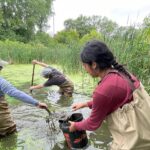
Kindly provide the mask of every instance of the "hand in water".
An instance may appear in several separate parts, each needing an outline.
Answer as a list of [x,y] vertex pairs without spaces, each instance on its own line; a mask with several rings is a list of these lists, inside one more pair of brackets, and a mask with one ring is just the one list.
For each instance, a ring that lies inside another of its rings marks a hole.
[[83,102],[85,103],[77,103],[72,105],[73,112],[74,111],[75,111],[79,109],[84,107],[88,107],[87,102]]
[[47,104],[39,102],[37,106],[39,108],[44,109],[48,109],[48,108]]
[[32,86],[28,89],[31,90],[35,89],[34,88],[34,86]]
[[45,109],[48,113],[50,116],[52,114],[50,110],[47,108],[49,107],[45,108]]

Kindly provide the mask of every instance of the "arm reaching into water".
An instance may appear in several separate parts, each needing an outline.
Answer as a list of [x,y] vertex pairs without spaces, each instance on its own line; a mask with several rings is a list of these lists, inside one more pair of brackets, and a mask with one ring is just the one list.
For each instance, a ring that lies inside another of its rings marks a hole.
[[[87,107],[92,108],[93,102],[93,100],[86,102],[80,102],[72,105],[72,107],[73,111],[75,111],[81,108]],[[69,121],[70,125],[69,127],[69,131],[72,132],[76,131],[75,124],[75,122]]]
[[43,67],[48,67],[49,65],[42,62],[36,61],[38,60],[33,60],[32,62],[33,64],[37,64]]
[[30,90],[36,89],[40,89],[44,87],[43,85],[39,84],[39,85],[32,86],[31,85]]
[[11,97],[13,97],[17,99],[22,101],[23,102],[30,104],[31,104],[40,108],[44,108],[43,109],[47,108],[47,105],[44,103],[39,102],[35,99],[29,95],[24,92],[21,91],[16,88],[12,85],[6,80],[2,78],[0,78],[0,92],[3,92],[1,93],[0,94],[3,94],[3,97],[5,93],[6,94],[10,96]]
[[92,108],[93,102],[93,100],[86,102],[81,102],[73,104],[72,107],[73,111],[75,111],[81,108],[87,107]]
[[75,111],[81,108],[88,107],[88,106],[87,102],[78,102],[80,103],[73,104],[72,107],[73,111]]

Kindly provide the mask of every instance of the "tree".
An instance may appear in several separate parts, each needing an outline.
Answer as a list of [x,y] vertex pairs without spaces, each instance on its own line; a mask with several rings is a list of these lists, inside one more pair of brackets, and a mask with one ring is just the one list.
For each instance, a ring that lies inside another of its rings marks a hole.
[[32,41],[31,42],[31,43],[35,43],[39,44],[40,43],[47,47],[52,47],[56,45],[57,45],[57,40],[56,42],[54,38],[53,38],[48,34],[44,32],[38,31],[34,36]]
[[90,19],[93,20],[94,25],[95,24],[97,31],[101,33],[104,37],[104,39],[109,37],[114,36],[115,33],[118,28],[118,24],[117,23],[112,21],[113,20],[110,20],[106,17],[105,17],[94,16]]
[[146,28],[150,28],[150,13],[148,16],[144,18],[143,23],[143,27]]
[[47,21],[49,15],[52,14],[51,8],[53,0],[35,0],[37,1],[31,0],[0,0],[0,26],[1,32],[3,31],[7,33],[7,31],[15,32],[13,33],[17,36],[23,37],[23,42],[28,41],[31,39],[35,32],[36,28],[42,31]]
[[76,19],[75,20],[69,19],[64,22],[65,29],[68,30],[72,29],[76,30],[79,34],[81,39],[84,35],[91,33],[90,32],[92,31],[90,30],[95,30],[101,34],[102,33],[104,37],[105,39],[105,37],[109,37],[114,34],[114,33],[118,28],[118,27],[117,23],[114,22],[108,19],[107,17],[95,16],[88,17],[84,16],[80,15],[82,16],[80,16]]
[[71,30],[76,30],[79,34],[79,36],[80,38],[89,33],[90,33],[91,29],[92,30],[96,28],[92,25],[91,25],[89,17],[83,16],[82,15],[80,16],[76,19],[75,20],[69,19],[64,22],[65,30],[69,30],[73,29]]
[[79,34],[74,30],[64,30],[62,31],[57,33],[54,37],[54,39],[60,43],[66,44],[70,44],[72,42],[78,42],[79,38]]
[[91,40],[98,39],[96,40],[101,40],[102,38],[101,34],[99,33],[95,30],[91,30],[90,33],[85,35],[80,39],[80,43],[83,45],[87,42]]

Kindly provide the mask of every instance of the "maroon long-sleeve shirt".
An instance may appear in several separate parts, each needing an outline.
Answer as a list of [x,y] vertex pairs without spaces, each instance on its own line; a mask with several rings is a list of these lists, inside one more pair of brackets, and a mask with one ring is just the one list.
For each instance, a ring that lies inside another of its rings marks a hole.
[[[105,117],[114,111],[118,108],[122,106],[126,103],[128,103],[133,100],[133,98],[131,94],[132,93],[132,89],[128,81],[117,73],[110,73],[106,75],[98,85],[93,93],[92,100],[88,102],[88,106],[92,109],[91,114],[87,119],[80,122],[75,122],[75,128],[78,130],[88,130],[92,131],[97,129],[101,124]],[[135,80],[134,85],[136,89],[140,84],[140,83],[136,77],[132,76],[132,78]]]

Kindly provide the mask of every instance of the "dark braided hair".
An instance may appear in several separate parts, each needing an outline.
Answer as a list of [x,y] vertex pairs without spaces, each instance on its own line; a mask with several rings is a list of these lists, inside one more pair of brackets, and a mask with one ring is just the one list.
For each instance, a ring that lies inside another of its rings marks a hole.
[[131,76],[126,70],[123,66],[123,65],[118,64],[115,59],[113,54],[109,48],[108,48],[106,44],[102,42],[97,40],[93,40],[93,41],[88,42],[83,49],[83,50],[80,55],[81,59],[82,62],[85,63],[89,64],[91,66],[93,62],[96,62],[97,64],[97,68],[101,69],[99,70],[103,70],[107,69],[112,68],[117,70],[126,76],[133,82],[134,82],[134,81]]
[[116,69],[117,70],[125,75],[133,82],[136,80],[133,80],[131,76],[128,72],[129,71],[125,71],[127,70],[122,66],[124,65],[120,65],[117,61],[116,63],[116,60],[113,60],[112,63],[112,68]]

